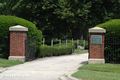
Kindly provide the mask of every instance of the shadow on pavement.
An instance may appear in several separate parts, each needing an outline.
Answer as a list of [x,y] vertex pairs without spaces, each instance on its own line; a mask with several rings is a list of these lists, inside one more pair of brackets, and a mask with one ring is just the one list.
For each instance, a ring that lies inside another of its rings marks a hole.
[[87,64],[88,62],[89,61],[84,61],[79,64]]

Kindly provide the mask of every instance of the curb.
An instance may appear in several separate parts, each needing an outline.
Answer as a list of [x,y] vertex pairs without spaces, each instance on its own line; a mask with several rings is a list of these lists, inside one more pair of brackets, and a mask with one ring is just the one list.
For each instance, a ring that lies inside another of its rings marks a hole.
[[60,75],[59,80],[81,80],[83,79],[78,79],[70,76],[68,75],[66,76],[61,76]]
[[83,79],[78,79],[69,75],[68,74],[68,78],[70,78],[72,80],[81,80]]

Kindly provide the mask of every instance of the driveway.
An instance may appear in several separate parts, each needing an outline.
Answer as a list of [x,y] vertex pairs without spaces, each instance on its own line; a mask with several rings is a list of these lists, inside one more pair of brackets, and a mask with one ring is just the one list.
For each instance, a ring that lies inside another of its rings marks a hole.
[[0,80],[76,80],[70,76],[72,73],[76,72],[78,67],[82,66],[84,64],[88,61],[88,53],[86,53],[84,54],[68,55],[56,57],[51,57],[41,58],[33,61],[27,62],[26,62],[23,64],[17,65],[12,67],[6,68],[6,70],[1,73],[0,74]]

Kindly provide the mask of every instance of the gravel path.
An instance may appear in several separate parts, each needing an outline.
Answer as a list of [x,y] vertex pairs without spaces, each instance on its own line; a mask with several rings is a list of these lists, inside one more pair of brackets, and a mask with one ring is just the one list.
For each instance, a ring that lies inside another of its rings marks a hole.
[[70,55],[55,57],[41,58],[33,61],[27,62],[26,63],[11,67],[7,68],[5,68],[5,70],[1,73],[0,74],[0,80],[76,80],[70,76],[72,73],[76,72],[78,67],[82,65],[88,61],[88,53],[83,54]]

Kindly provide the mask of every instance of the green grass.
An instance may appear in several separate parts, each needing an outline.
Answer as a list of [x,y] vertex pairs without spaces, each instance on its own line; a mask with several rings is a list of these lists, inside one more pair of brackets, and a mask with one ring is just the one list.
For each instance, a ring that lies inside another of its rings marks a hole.
[[85,50],[75,49],[74,53],[78,54],[87,53],[88,53],[88,50]]
[[78,70],[80,71],[76,71],[78,72],[72,74],[72,76],[78,78],[82,78],[84,80],[120,80],[120,64],[87,64],[85,65],[81,67],[80,66]]
[[0,67],[8,67],[20,64],[24,63],[20,61],[9,60],[5,59],[1,59],[0,57]]

